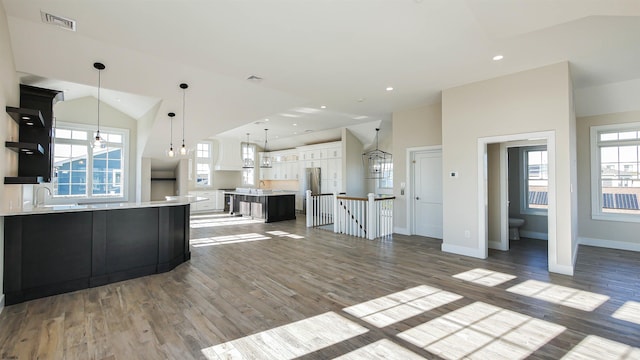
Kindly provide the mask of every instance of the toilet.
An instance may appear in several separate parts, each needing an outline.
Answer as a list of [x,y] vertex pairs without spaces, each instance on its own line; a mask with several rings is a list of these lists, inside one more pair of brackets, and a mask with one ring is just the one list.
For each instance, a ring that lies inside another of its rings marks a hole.
[[525,221],[524,219],[518,218],[509,218],[509,239],[512,240],[518,240],[520,239],[519,232],[519,228],[524,225]]

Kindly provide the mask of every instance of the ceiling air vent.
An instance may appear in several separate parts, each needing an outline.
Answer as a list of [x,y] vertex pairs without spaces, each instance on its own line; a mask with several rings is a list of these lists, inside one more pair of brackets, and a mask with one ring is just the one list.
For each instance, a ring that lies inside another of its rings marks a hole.
[[76,24],[75,20],[70,19],[58,16],[41,11],[41,18],[44,23],[50,24],[72,31],[76,31]]
[[248,82],[249,81],[257,83],[262,81],[264,79],[261,77],[256,75],[252,75],[247,78]]

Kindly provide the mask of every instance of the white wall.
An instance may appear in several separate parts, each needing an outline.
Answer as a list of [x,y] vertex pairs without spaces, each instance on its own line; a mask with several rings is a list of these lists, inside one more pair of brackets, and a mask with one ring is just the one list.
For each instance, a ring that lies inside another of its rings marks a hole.
[[[6,106],[19,106],[19,81],[15,69],[13,58],[13,53],[10,41],[5,9],[0,1],[0,109],[2,109],[2,120],[0,126],[0,143],[4,144],[4,142],[17,135],[17,125],[4,110]],[[17,176],[17,155],[3,146],[0,146],[0,157],[3,160],[0,166],[0,179],[2,179],[2,185],[0,185],[0,198],[4,207],[8,207],[10,203],[20,205],[21,201],[21,185],[4,185],[4,176]],[[4,217],[0,217],[0,270],[4,268]],[[0,311],[4,308],[3,280],[3,271],[0,271]]]
[[442,145],[442,109],[441,104],[434,104],[413,109],[394,112],[392,122],[392,149],[394,170],[393,193],[396,197],[394,204],[394,232],[408,234],[410,230],[410,220],[406,211],[407,207],[407,200],[406,195],[401,195],[401,187],[402,183],[408,184],[407,176],[409,172],[406,166],[406,156],[407,148],[416,147]]
[[362,196],[366,195],[367,191],[364,178],[365,174],[362,161],[363,145],[348,129],[344,128],[342,130],[342,154],[343,158],[342,167],[342,187],[349,196]]
[[592,245],[640,251],[640,223],[597,220],[591,219],[591,174],[590,151],[590,127],[599,125],[620,124],[635,122],[640,122],[640,111],[626,112],[578,118],[577,123],[578,145],[578,187],[579,223],[579,235],[581,242]]
[[142,159],[138,164],[138,166],[131,168],[132,175],[135,174],[136,185],[136,194],[135,198],[137,202],[145,202],[150,201],[150,197],[151,159],[147,157],[143,157],[145,147],[150,136],[155,118],[160,108],[161,103],[159,102],[154,106],[148,112],[137,120],[137,126],[135,155],[137,159]]
[[[139,165],[137,161],[137,121],[103,102],[100,105],[100,125],[104,127],[111,127],[125,129],[129,130],[128,171],[128,191],[125,201],[133,200],[137,198],[136,194],[137,190],[136,185],[136,170]],[[57,122],[63,122],[85,124],[97,126],[97,99],[93,97],[84,97],[82,98],[59,102],[54,105],[54,112]]]
[[[550,250],[549,271],[572,274],[576,232],[571,189],[575,180],[572,176],[572,159],[576,149],[571,147],[571,127],[576,125],[572,110],[569,64],[564,62],[536,69],[444,90],[442,94],[442,119],[443,173],[458,172],[458,178],[443,177],[444,238],[442,247],[444,251],[479,257],[486,257],[486,249],[483,245],[485,234],[479,234],[479,185],[483,180],[478,177],[478,138],[546,131],[553,131],[555,135],[555,211],[556,233],[550,235],[550,240],[557,241],[556,248]],[[464,236],[468,230],[470,236]]]

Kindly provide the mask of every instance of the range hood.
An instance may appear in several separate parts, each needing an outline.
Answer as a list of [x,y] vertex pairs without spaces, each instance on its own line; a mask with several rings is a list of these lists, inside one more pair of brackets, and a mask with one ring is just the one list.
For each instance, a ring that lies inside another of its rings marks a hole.
[[214,170],[219,171],[242,171],[241,147],[241,143],[238,139],[230,138],[215,138],[218,142],[217,161],[214,167]]

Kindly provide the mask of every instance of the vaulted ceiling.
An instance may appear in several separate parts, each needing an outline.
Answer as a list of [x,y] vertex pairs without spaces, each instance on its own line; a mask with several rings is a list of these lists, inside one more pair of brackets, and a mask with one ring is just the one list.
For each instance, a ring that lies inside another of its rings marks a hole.
[[[23,76],[23,82],[67,90],[67,99],[94,93],[98,75],[92,65],[96,60],[107,64],[102,76],[105,101],[138,119],[160,103],[147,128],[151,136],[143,151],[146,157],[161,157],[168,138],[167,112],[175,111],[181,119],[182,93],[177,84],[188,82],[186,143],[220,134],[245,140],[247,131],[258,144],[264,140],[264,128],[269,128],[270,144],[277,148],[300,142],[315,142],[332,136],[331,128],[389,122],[392,112],[440,101],[440,90],[562,61],[570,61],[574,86],[578,89],[640,79],[640,0],[367,0],[161,0],[2,0],[7,14],[16,68]],[[41,11],[77,21],[77,31],[69,31],[41,22]],[[263,79],[255,82],[246,79],[253,75]],[[498,62],[491,59],[497,54],[505,56]]]

